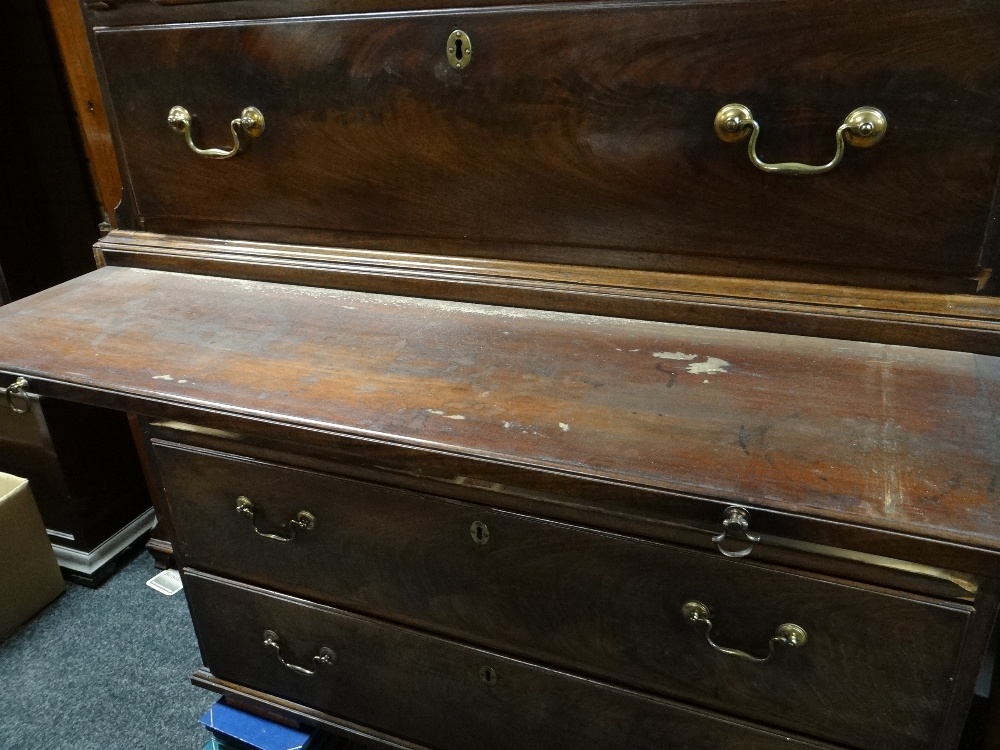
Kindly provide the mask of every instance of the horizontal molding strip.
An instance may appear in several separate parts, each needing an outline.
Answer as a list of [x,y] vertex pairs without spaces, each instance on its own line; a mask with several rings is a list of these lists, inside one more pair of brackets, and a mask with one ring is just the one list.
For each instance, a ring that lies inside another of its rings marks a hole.
[[183,237],[142,232],[114,231],[95,245],[97,263],[324,287],[589,314],[902,345],[1000,355],[1000,298],[985,296],[902,291],[501,260],[450,257],[395,252]]

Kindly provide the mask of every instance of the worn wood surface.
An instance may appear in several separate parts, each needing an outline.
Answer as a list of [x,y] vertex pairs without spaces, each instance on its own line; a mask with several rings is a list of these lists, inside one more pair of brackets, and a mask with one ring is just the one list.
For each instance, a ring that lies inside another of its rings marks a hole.
[[[410,238],[412,248],[450,255],[469,254],[469,243],[508,243],[503,257],[675,271],[675,258],[708,257],[727,261],[730,275],[817,279],[811,268],[852,269],[851,283],[939,289],[943,277],[957,290],[973,291],[982,266],[1000,159],[995,123],[1000,121],[1000,14],[994,2],[886,1],[876,8],[860,0],[768,0],[750,3],[588,5],[307,19],[219,25],[97,29],[96,37],[144,228],[156,231],[210,229],[212,235],[252,239],[301,230],[342,233],[348,245],[370,236]],[[798,179],[765,174],[749,165],[744,145],[723,144],[711,128],[714,113],[731,100],[750,105],[762,124],[761,157],[821,164],[830,158],[836,128],[848,112],[863,104],[882,107],[890,122],[887,138],[870,150],[852,149],[830,174]],[[201,145],[231,144],[229,122],[251,103],[265,113],[268,129],[239,156],[224,162],[199,158],[166,123],[166,112],[177,103],[194,113]],[[467,70],[452,70],[443,54],[447,34],[458,25],[473,39],[474,60]],[[893,273],[924,275],[925,281],[893,281]]]
[[147,232],[114,231],[96,244],[100,255],[108,264],[451,300],[753,330],[759,330],[1000,355],[1000,298],[982,295],[930,293],[710,276],[708,267],[699,275],[420,254],[161,235]]
[[453,303],[113,267],[108,267],[0,310],[0,369],[110,391],[116,404],[137,397],[429,447],[449,448],[464,455],[571,472],[1000,550],[998,535],[1000,360],[978,355]]
[[[400,622],[771,725],[836,740],[852,746],[897,749],[933,747],[952,696],[972,608],[913,599],[868,588],[802,576],[681,549],[389,488],[156,442],[154,449],[184,565]],[[752,664],[714,652],[680,611],[689,600],[703,601],[713,609],[713,636],[725,645],[765,657],[776,626],[793,621],[811,634],[802,650],[780,649],[770,665]],[[303,508],[316,516],[316,528],[284,543],[256,536],[252,521],[234,512],[240,495],[254,503],[257,529],[274,534]],[[478,545],[469,530],[474,521],[486,525],[486,542]],[[802,701],[802,695],[823,694],[823,702]]]
[[[825,748],[830,746],[780,734],[596,682],[275,593],[188,571],[185,586],[208,669],[219,678],[277,695],[396,736],[415,739],[439,750],[577,749],[592,750],[623,747],[646,750],[663,747],[665,737],[678,747],[702,750],[727,750],[735,745],[750,750]],[[284,645],[283,658],[312,668],[311,657],[324,645],[335,651],[336,659],[311,677],[296,674],[280,664],[272,649],[262,646],[265,629],[276,631]],[[479,673],[484,666],[493,669],[497,678],[494,685],[484,684]]]

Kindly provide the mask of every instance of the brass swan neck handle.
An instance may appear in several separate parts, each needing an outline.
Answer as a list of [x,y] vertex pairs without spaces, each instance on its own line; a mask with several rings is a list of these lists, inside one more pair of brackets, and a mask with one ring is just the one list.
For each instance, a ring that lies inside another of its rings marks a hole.
[[[315,676],[317,669],[310,669],[287,661],[281,654],[281,639],[275,631],[265,630],[263,636],[263,646],[274,649],[279,662],[288,669],[303,676]],[[332,665],[336,658],[335,652],[327,647],[322,647],[319,651],[310,661],[318,667]]]
[[259,137],[264,132],[265,122],[264,117],[260,110],[255,107],[248,107],[243,110],[240,116],[232,121],[230,125],[233,137],[233,146],[229,149],[211,148],[203,149],[195,145],[191,133],[192,117],[189,111],[181,106],[175,106],[169,111],[167,121],[170,127],[184,136],[187,144],[192,151],[200,156],[213,159],[229,159],[241,151],[240,130],[250,139]]
[[682,608],[682,614],[692,626],[705,625],[705,639],[713,649],[728,656],[755,663],[766,663],[774,659],[776,646],[784,646],[788,648],[800,648],[809,640],[806,632],[801,626],[791,623],[786,623],[778,626],[769,642],[769,651],[766,656],[758,657],[738,649],[721,646],[714,641],[711,636],[712,627],[711,614],[709,609],[704,603],[693,600],[685,603]]
[[810,165],[794,162],[768,163],[761,160],[756,153],[756,146],[760,131],[760,127],[747,106],[740,104],[729,104],[719,110],[714,121],[715,132],[721,140],[731,143],[742,141],[749,135],[748,152],[751,163],[759,169],[771,173],[798,176],[819,174],[831,171],[841,162],[845,149],[845,142],[857,148],[868,148],[879,142],[885,134],[887,127],[887,119],[881,111],[873,107],[861,107],[852,111],[838,128],[835,135],[836,150],[832,159],[824,165]]
[[245,496],[238,496],[236,503],[236,513],[250,517],[255,533],[264,538],[280,542],[290,542],[295,540],[297,531],[312,531],[316,525],[316,517],[306,510],[299,510],[295,517],[274,531],[263,531],[257,521],[257,510],[253,503]]

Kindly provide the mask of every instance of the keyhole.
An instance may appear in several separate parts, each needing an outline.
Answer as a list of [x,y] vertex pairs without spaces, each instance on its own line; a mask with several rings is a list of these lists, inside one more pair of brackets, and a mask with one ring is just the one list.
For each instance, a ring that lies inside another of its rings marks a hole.
[[471,41],[468,36],[464,31],[455,29],[449,36],[447,44],[447,54],[450,65],[456,69],[462,70],[467,67],[471,63],[472,53],[472,46]]
[[470,528],[470,534],[475,542],[480,545],[485,545],[489,540],[490,533],[488,528],[483,522],[475,521]]
[[483,666],[480,670],[480,675],[481,679],[486,685],[491,686],[495,685],[497,681],[497,675],[494,669],[488,666]]

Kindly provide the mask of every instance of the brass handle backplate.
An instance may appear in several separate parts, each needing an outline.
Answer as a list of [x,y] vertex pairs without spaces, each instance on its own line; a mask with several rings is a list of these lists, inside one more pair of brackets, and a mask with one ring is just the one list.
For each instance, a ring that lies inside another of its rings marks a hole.
[[13,383],[4,390],[7,403],[11,410],[16,413],[21,414],[27,413],[30,409],[30,401],[26,391],[29,385],[27,380],[23,377],[18,377]]
[[[718,549],[725,556],[735,558],[745,557],[750,554],[756,543],[760,541],[760,537],[749,532],[749,513],[743,508],[735,506],[726,509],[726,514],[723,524],[723,531],[712,538]],[[743,546],[737,549],[724,547],[723,543],[734,539],[746,542]]]
[[237,513],[248,516],[251,520],[255,533],[264,538],[282,542],[289,542],[295,539],[297,531],[310,531],[314,529],[316,524],[316,518],[310,512],[303,510],[298,511],[295,518],[291,520],[284,526],[279,528],[281,533],[262,531],[258,526],[256,515],[256,510],[252,502],[246,496],[239,496],[236,502],[236,509]]
[[[316,674],[317,669],[309,669],[286,661],[281,654],[281,645],[280,638],[277,633],[271,630],[265,630],[263,635],[264,639],[264,645],[275,650],[278,660],[288,669],[304,676],[312,676]],[[321,647],[317,655],[313,656],[312,660],[318,667],[331,665],[335,659],[335,652],[331,649],[327,647]]]
[[757,155],[756,146],[760,131],[760,126],[753,117],[749,108],[741,104],[728,104],[717,112],[714,123],[715,132],[721,140],[732,143],[741,141],[749,135],[748,154],[753,165],[765,172],[797,176],[819,174],[832,170],[841,162],[845,148],[845,142],[857,148],[868,148],[879,142],[885,134],[887,127],[886,117],[881,111],[873,107],[861,107],[851,112],[835,132],[836,150],[834,157],[824,165],[808,165],[795,162],[769,163],[762,161]]
[[248,107],[243,110],[240,116],[231,122],[231,129],[233,137],[233,146],[229,149],[210,148],[202,149],[195,145],[191,134],[192,116],[187,109],[181,106],[173,106],[168,114],[168,123],[170,127],[184,136],[188,146],[195,153],[206,158],[219,159],[229,159],[241,151],[240,130],[252,139],[258,137],[264,132],[265,122],[263,114],[255,107]]
[[807,642],[808,637],[806,631],[796,624],[788,623],[779,625],[769,643],[769,653],[763,657],[756,657],[742,650],[720,646],[711,637],[712,626],[710,610],[706,605],[698,601],[687,601],[682,608],[682,614],[692,626],[704,625],[706,642],[715,650],[723,654],[754,663],[766,663],[774,657],[776,646],[784,646],[790,648],[800,648]]

